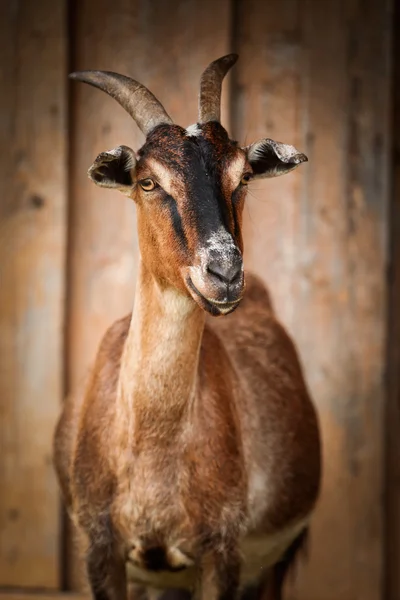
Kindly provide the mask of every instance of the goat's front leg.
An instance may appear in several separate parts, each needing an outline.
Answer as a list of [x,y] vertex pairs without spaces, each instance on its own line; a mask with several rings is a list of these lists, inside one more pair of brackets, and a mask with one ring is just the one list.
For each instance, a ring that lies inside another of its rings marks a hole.
[[92,594],[93,600],[127,600],[127,583],[125,563],[122,559],[114,554],[109,546],[93,545],[88,552],[86,560],[87,572]]
[[216,551],[208,553],[203,557],[194,596],[194,600],[235,600],[239,597],[240,577],[240,569],[241,565],[239,555],[237,551],[221,552]]

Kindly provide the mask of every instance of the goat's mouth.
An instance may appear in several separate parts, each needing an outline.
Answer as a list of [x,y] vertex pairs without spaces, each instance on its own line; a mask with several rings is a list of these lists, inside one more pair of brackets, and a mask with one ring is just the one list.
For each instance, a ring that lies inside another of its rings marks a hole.
[[220,316],[229,314],[235,310],[239,305],[242,299],[242,293],[238,298],[231,301],[221,301],[207,297],[202,293],[199,290],[194,284],[190,276],[186,277],[186,285],[194,300],[198,303],[200,307],[213,316]]

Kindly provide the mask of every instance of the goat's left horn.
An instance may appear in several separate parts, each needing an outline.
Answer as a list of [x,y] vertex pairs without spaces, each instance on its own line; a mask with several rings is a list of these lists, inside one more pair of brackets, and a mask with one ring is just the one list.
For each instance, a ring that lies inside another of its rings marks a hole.
[[173,122],[161,104],[156,98],[145,86],[130,78],[113,72],[103,71],[81,71],[70,74],[70,78],[87,83],[102,90],[115,99],[128,113],[136,122],[142,132],[146,135],[159,124],[172,124]]
[[200,85],[199,108],[199,122],[204,123],[210,121],[220,121],[221,103],[221,95],[222,81],[229,70],[236,62],[238,58],[238,54],[229,54],[214,61],[206,68],[202,75]]

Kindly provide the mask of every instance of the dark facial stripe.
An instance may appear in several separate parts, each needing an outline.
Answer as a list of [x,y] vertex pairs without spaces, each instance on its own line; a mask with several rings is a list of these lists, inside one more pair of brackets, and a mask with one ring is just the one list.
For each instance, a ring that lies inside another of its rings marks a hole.
[[234,238],[236,239],[240,232],[239,225],[237,217],[237,205],[239,200],[239,196],[241,193],[241,189],[240,191],[238,187],[233,193],[232,196],[232,211],[234,226]]
[[184,222],[185,230],[183,227],[177,204],[173,199],[165,199],[175,231],[182,247],[187,248],[189,242],[184,231],[195,230],[200,243],[208,240],[210,235],[222,227],[235,237],[238,227],[232,203],[225,198],[222,187],[222,172],[227,161],[235,155],[237,144],[229,139],[227,132],[219,123],[214,122],[198,125],[203,134],[195,136],[188,136],[185,130],[175,125],[160,125],[150,134],[145,145],[140,151],[140,157],[152,156],[178,175],[185,181],[186,195]]
[[188,247],[187,240],[185,232],[183,228],[182,221],[177,205],[173,197],[167,194],[163,200],[163,205],[168,209],[171,220],[176,237],[182,250],[186,251]]
[[223,195],[221,183],[221,175],[222,159],[217,161],[215,155],[215,147],[213,143],[199,135],[196,139],[198,160],[192,162],[192,170],[189,187],[190,191],[190,195],[194,203],[193,210],[196,215],[197,227],[201,237],[205,240],[209,238],[210,233],[214,232],[221,227],[232,233],[232,224],[233,218],[228,205]]

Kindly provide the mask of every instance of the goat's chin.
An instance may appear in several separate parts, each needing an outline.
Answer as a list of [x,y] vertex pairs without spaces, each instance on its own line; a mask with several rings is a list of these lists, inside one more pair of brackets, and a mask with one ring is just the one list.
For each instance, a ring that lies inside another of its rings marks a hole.
[[191,278],[187,277],[185,281],[188,290],[191,296],[202,309],[211,315],[216,317],[230,314],[239,306],[242,296],[235,300],[227,302],[222,302],[206,296],[206,295],[195,286]]

